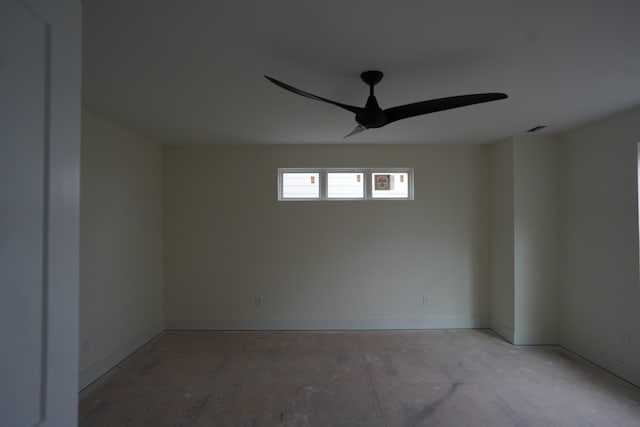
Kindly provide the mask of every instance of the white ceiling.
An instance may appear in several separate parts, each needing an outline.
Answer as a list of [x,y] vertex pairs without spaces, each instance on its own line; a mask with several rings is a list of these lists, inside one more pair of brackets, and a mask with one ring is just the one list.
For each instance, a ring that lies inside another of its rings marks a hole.
[[[373,0],[244,0],[84,0],[83,107],[119,124],[166,143],[260,144],[405,143],[479,143],[519,134],[536,125],[549,125],[542,133],[556,133],[609,114],[640,105],[640,0],[427,0],[405,1]],[[342,140],[356,125],[352,114],[339,108],[292,94],[265,80],[264,73],[308,92],[348,104],[364,106],[369,91],[358,75],[368,69],[379,69],[386,74],[375,93],[382,108],[435,98],[481,92],[505,92],[509,99],[407,119]]]

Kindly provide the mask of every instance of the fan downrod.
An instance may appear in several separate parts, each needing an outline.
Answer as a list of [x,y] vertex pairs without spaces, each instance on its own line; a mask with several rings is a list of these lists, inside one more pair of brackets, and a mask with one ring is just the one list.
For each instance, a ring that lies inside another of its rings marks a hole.
[[361,74],[361,78],[367,85],[372,86],[373,86],[380,82],[383,76],[384,76],[383,72],[374,70],[370,70],[372,71],[366,71],[362,73]]

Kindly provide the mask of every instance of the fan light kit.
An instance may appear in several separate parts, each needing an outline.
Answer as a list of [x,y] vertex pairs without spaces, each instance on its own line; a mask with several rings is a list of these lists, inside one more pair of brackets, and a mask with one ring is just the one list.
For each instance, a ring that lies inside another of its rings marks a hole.
[[361,78],[369,87],[369,96],[364,107],[357,107],[330,100],[301,90],[265,75],[269,81],[293,93],[315,100],[332,104],[349,111],[355,114],[355,119],[358,125],[354,130],[344,137],[345,138],[371,128],[380,128],[396,121],[412,117],[475,104],[505,99],[507,95],[503,93],[486,93],[462,95],[435,99],[398,106],[381,110],[374,95],[374,86],[380,82],[383,76],[381,71],[372,70],[361,73]]

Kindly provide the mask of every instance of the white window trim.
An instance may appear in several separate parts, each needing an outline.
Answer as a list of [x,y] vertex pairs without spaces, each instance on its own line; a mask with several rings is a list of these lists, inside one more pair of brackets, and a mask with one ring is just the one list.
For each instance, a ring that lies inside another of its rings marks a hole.
[[[403,201],[414,200],[414,173],[413,168],[401,167],[394,167],[390,168],[278,168],[277,173],[277,193],[278,201],[309,202],[328,201],[333,202],[348,201]],[[283,173],[319,173],[319,198],[283,198]],[[364,198],[329,198],[328,195],[327,185],[328,181],[327,177],[328,173],[363,173]],[[391,197],[387,198],[383,197],[372,198],[372,186],[370,180],[372,173],[384,173],[382,172],[397,173],[408,173],[408,197]]]
[[322,183],[323,181],[322,177],[322,173],[319,174],[319,198],[283,198],[283,173],[319,173],[319,169],[309,168],[278,168],[278,201],[317,201],[322,199],[323,195]]
[[[332,201],[361,201],[367,199],[367,176],[365,170],[356,168],[323,168],[320,175],[320,180],[321,194],[325,198],[321,200]],[[340,197],[328,198],[328,173],[357,173],[362,174],[363,188],[363,197],[357,198]]]

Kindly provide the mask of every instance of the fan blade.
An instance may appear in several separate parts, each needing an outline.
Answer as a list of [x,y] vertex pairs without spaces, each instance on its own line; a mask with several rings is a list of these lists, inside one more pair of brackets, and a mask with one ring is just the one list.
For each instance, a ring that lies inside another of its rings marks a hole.
[[358,125],[355,129],[345,136],[342,138],[344,139],[361,132],[367,129],[364,126],[360,125]]
[[383,111],[387,117],[386,125],[395,121],[420,115],[461,107],[481,103],[493,101],[507,98],[507,95],[502,93],[485,93],[481,94],[473,94],[450,97],[436,99],[420,102],[389,108]]
[[332,104],[347,110],[355,114],[361,113],[364,109],[360,107],[351,106],[351,105],[344,104],[321,97],[301,90],[291,86],[287,84],[265,75],[264,77],[273,83],[289,91],[302,96],[315,100]]

